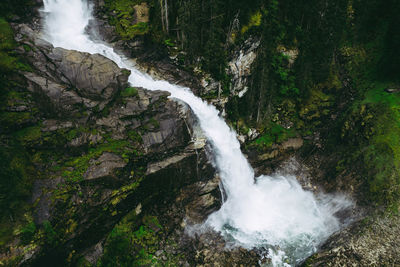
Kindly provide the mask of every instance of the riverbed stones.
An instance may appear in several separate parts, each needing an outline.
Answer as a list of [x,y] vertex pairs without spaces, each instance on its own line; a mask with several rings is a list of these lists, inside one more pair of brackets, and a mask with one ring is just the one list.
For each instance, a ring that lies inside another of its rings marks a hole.
[[320,252],[309,258],[303,266],[393,266],[400,266],[400,246],[398,239],[400,232],[400,217],[397,213],[389,216],[372,216],[330,237]]

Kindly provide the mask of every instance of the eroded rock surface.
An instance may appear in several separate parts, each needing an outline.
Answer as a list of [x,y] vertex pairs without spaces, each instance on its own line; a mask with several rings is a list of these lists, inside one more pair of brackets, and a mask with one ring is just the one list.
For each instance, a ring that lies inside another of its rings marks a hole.
[[97,54],[93,55],[76,51],[59,48],[54,48],[52,52],[48,55],[53,61],[59,71],[69,80],[71,85],[74,86],[79,94],[93,100],[108,100],[112,98],[118,90],[126,86],[130,72],[127,69],[123,70],[118,67],[117,64],[101,55]]
[[42,96],[42,104],[59,116],[63,116],[67,112],[77,112],[82,106],[90,111],[96,108],[102,110],[106,104],[114,98],[117,92],[125,89],[128,85],[127,81],[130,73],[128,70],[121,69],[112,61],[98,54],[90,55],[91,54],[60,48],[54,48],[51,44],[40,38],[38,33],[34,31],[26,24],[15,25],[17,33],[16,40],[26,46],[35,47],[27,52],[22,48],[18,51],[35,67],[37,71],[23,73],[28,84],[28,88],[31,92]]
[[232,60],[228,64],[228,73],[232,75],[232,80],[233,85],[231,89],[231,93],[240,97],[243,97],[248,90],[248,86],[249,78],[251,75],[251,67],[257,56],[257,49],[260,44],[260,40],[249,39],[235,53]]
[[351,227],[331,237],[326,244],[322,247],[322,251],[316,254],[306,261],[305,266],[333,266],[337,267],[342,266],[400,266],[400,245],[398,241],[398,237],[400,233],[400,219],[399,215],[386,216],[378,215],[365,219]]

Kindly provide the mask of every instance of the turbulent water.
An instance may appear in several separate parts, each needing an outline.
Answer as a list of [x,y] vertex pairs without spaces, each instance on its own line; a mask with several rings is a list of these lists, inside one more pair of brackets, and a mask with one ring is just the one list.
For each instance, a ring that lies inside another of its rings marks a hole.
[[44,0],[44,33],[46,37],[54,46],[81,51],[101,54],[117,63],[120,67],[130,69],[132,73],[128,80],[132,86],[143,87],[152,90],[163,90],[171,93],[171,97],[179,99],[187,103],[192,109],[198,118],[201,126],[212,146],[215,162],[221,178],[224,191],[227,197],[221,209],[210,216],[205,224],[220,232],[231,242],[247,248],[265,248],[274,266],[294,265],[313,253],[321,242],[341,227],[340,222],[333,214],[351,204],[345,198],[322,195],[315,196],[310,192],[304,191],[295,178],[290,176],[277,175],[273,177],[263,176],[255,178],[253,170],[242,153],[235,133],[223,120],[214,106],[209,105],[193,94],[190,89],[171,84],[165,81],[157,81],[149,76],[138,71],[130,61],[114,52],[111,47],[94,41],[84,32],[91,18],[91,6],[84,0]]

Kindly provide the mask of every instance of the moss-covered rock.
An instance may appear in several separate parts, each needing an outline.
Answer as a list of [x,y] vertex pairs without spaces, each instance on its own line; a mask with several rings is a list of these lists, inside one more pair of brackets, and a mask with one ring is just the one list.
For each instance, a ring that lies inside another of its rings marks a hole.
[[149,32],[149,8],[146,2],[141,0],[120,0],[114,1],[107,0],[105,3],[105,8],[113,15],[110,19],[110,24],[116,26],[116,31],[123,39],[127,40],[131,40],[138,36],[143,35]]

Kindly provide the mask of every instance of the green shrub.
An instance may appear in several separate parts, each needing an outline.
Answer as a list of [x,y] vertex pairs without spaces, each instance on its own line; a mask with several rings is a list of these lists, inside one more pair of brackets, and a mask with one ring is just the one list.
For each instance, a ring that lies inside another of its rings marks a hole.
[[30,191],[32,183],[33,175],[32,167],[27,158],[20,150],[20,148],[16,149],[10,148],[0,144],[0,208],[2,212],[1,215],[7,217],[20,211],[30,195]]
[[42,138],[42,134],[41,129],[39,126],[32,126],[34,127],[29,127],[21,130],[16,133],[15,134],[15,135],[20,142],[24,144],[26,144],[30,142],[34,142]]
[[392,208],[396,208],[400,199],[400,94],[396,93],[387,93],[384,89],[388,87],[389,83],[375,82],[370,80],[365,76],[362,82],[357,84],[359,91],[366,90],[365,97],[360,100],[355,102],[350,108],[350,114],[347,116],[342,129],[342,139],[346,145],[342,148],[347,151],[351,148],[352,152],[341,161],[338,167],[339,171],[347,168],[351,169],[354,163],[361,163],[362,169],[357,171],[363,176],[362,182],[365,187],[365,191],[368,201],[380,205]]
[[158,266],[157,262],[152,255],[158,247],[158,236],[152,228],[156,227],[162,229],[156,217],[152,216],[146,216],[142,219],[143,224],[135,228],[136,220],[135,211],[131,211],[118,225],[117,224],[108,236],[105,246],[105,252],[100,262],[99,266]]
[[45,221],[44,223],[43,221],[43,226],[45,241],[48,245],[52,246],[56,246],[59,241],[59,238],[57,233],[49,221]]
[[292,129],[286,129],[281,126],[281,125],[274,123],[270,123],[264,128],[263,133],[260,137],[253,141],[252,141],[250,145],[256,147],[260,149],[265,149],[270,147],[274,144],[278,144],[283,142],[292,137],[296,137],[296,132]]
[[166,39],[164,42],[165,45],[169,47],[171,47],[175,46],[175,45],[171,39]]
[[0,17],[0,50],[10,50],[14,49],[16,45],[14,40],[13,33],[13,32],[9,24],[5,19]]
[[125,90],[121,92],[121,96],[126,97],[134,97],[138,95],[138,91],[137,88],[131,87],[126,88]]
[[110,18],[110,24],[115,25],[117,33],[124,39],[128,40],[132,39],[136,36],[145,34],[149,32],[149,27],[148,23],[141,22],[134,24],[133,21],[135,21],[135,16],[134,5],[138,4],[143,1],[129,0],[106,0],[106,7],[108,10],[116,13],[116,16]]
[[26,64],[20,59],[14,55],[13,50],[16,46],[14,39],[14,34],[12,29],[9,24],[5,19],[0,17],[0,72],[4,72],[6,73],[12,71],[16,69],[26,71],[30,71],[32,70],[30,66]]
[[366,95],[364,102],[374,106],[372,122],[367,133],[371,135],[365,145],[364,160],[368,173],[369,180],[368,182],[371,195],[376,202],[390,206],[395,205],[400,199],[400,94],[390,94],[383,91],[381,87],[377,87],[375,90],[369,91]]
[[292,70],[288,66],[288,57],[282,53],[274,55],[272,59],[272,68],[274,69],[275,79],[277,81],[279,88],[279,92],[281,96],[288,97],[297,97],[300,93],[299,89],[295,86],[295,77]]
[[30,242],[33,238],[36,232],[36,226],[34,222],[32,222],[24,226],[21,230],[21,241],[26,244],[26,243]]

